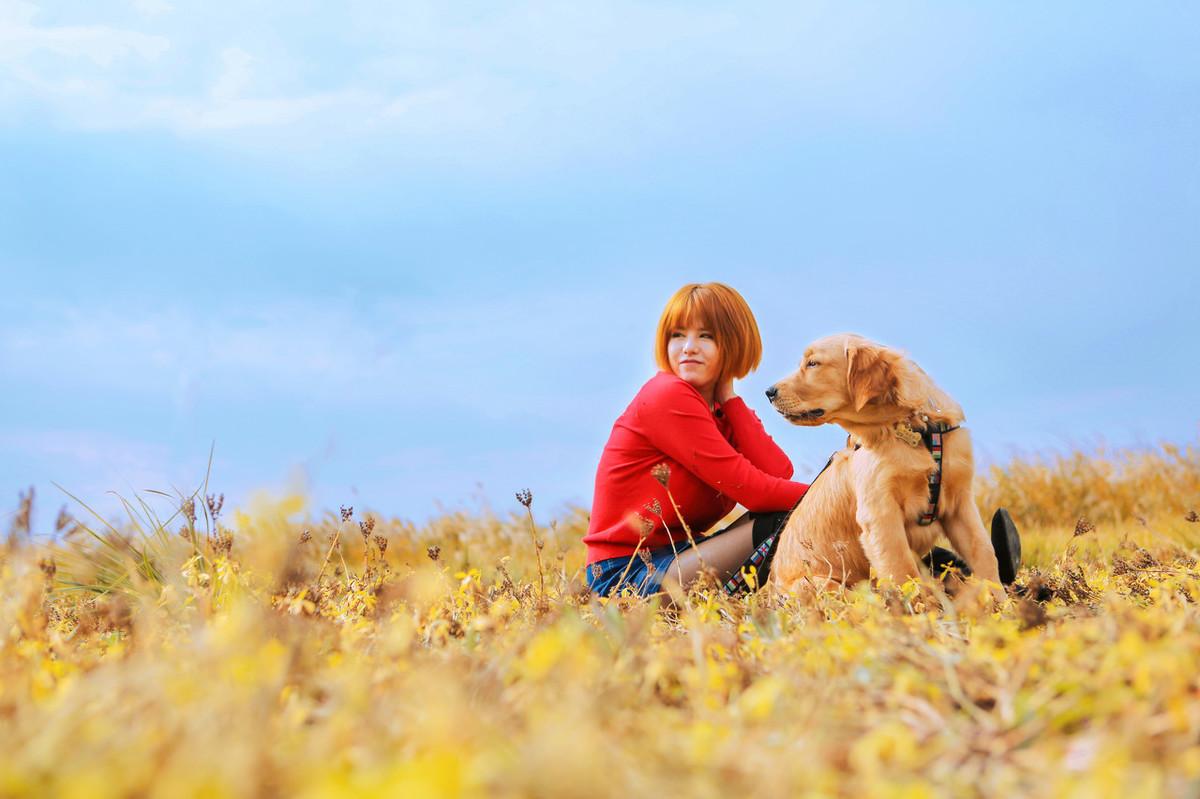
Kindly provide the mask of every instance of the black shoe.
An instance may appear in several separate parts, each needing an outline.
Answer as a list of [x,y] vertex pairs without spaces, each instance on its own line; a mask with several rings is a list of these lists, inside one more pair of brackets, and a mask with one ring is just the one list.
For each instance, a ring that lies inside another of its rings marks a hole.
[[1006,509],[1001,508],[996,510],[991,521],[991,540],[998,564],[999,577],[1002,584],[1009,585],[1015,581],[1021,558],[1021,546],[1019,534],[1015,525]]
[[965,561],[949,550],[939,547],[935,547],[922,560],[934,576],[940,579],[944,579],[949,571],[956,570],[963,576],[971,576],[971,570]]

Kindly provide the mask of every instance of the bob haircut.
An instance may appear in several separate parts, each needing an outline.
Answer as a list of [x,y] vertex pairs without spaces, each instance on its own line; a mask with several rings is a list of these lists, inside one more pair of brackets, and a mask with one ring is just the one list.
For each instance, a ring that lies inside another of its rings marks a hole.
[[759,366],[762,353],[761,336],[755,319],[745,299],[735,290],[721,282],[687,284],[679,289],[668,301],[658,323],[655,344],[655,357],[658,367],[664,371],[672,372],[668,356],[668,344],[673,330],[687,327],[692,323],[705,328],[712,332],[720,357],[718,375],[718,385],[730,379],[741,379]]

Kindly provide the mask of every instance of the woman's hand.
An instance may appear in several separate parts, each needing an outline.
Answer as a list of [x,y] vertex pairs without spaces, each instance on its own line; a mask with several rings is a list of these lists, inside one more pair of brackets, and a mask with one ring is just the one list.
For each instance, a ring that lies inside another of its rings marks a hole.
[[733,384],[733,380],[729,379],[723,383],[718,385],[714,392],[714,401],[719,404],[723,404],[729,400],[737,396],[734,390]]

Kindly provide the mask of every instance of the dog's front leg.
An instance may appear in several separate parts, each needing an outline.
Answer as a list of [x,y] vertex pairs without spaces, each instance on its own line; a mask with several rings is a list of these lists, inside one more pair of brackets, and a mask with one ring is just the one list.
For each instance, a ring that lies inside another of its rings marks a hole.
[[973,574],[977,577],[999,584],[998,564],[989,536],[979,515],[973,496],[968,494],[963,501],[957,504],[948,515],[942,516],[942,526],[951,545],[967,562]]
[[878,578],[891,580],[898,584],[919,575],[919,570],[913,553],[909,545],[905,529],[903,511],[898,503],[881,491],[858,493],[861,498],[856,513],[856,519],[861,529],[860,542],[870,564]]

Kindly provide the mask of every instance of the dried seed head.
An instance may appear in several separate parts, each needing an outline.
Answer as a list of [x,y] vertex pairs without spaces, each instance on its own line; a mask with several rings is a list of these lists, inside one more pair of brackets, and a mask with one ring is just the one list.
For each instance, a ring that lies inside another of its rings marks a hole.
[[382,535],[374,535],[374,541],[379,550],[381,555],[386,553],[389,541]]
[[307,543],[312,539],[312,535],[310,530],[306,529],[302,531],[302,532],[299,538],[300,543]]
[[1073,538],[1086,534],[1095,530],[1095,526],[1091,521],[1084,517],[1078,519],[1074,532]]
[[1189,511],[1187,515],[1185,516],[1185,520],[1192,523],[1196,523],[1200,522],[1200,516],[1194,509]]
[[427,554],[430,560],[435,562],[439,559],[440,553],[440,546],[436,545],[432,545],[427,548]]
[[655,526],[654,522],[635,512],[631,512],[626,518],[627,524],[632,528],[637,531],[642,538],[648,537],[653,531]]
[[35,490],[34,486],[30,486],[28,493],[18,491],[19,503],[18,510],[13,517],[10,529],[12,535],[24,534],[28,535],[31,530],[31,521]]
[[53,556],[40,558],[38,565],[47,580],[51,580],[54,578],[56,571],[56,564]]
[[651,513],[660,517],[662,516],[662,510],[660,501],[656,498],[650,502],[642,506]]
[[348,521],[353,515],[353,506],[340,506],[340,511],[341,521],[344,522]]
[[359,522],[360,531],[364,540],[364,544],[366,544],[374,529],[375,525],[375,521],[373,517],[368,516],[365,521]]
[[659,482],[662,486],[667,487],[670,478],[671,472],[669,465],[665,462],[654,465],[651,469],[651,474],[654,479]]
[[515,493],[516,498],[524,507],[529,508],[533,500],[532,492],[528,489],[524,489]]
[[181,503],[180,510],[189,523],[194,525],[196,516],[195,498],[189,497]]
[[223,507],[224,497],[223,493],[219,495],[207,495],[206,502],[211,518],[216,521]]
[[60,532],[68,526],[73,520],[72,516],[68,513],[67,506],[63,505],[58,513],[55,523],[55,528],[56,532]]
[[1147,550],[1141,547],[1137,547],[1134,558],[1134,562],[1138,568],[1154,568],[1160,566],[1158,560]]
[[644,550],[639,550],[638,555],[645,565],[650,566],[652,565],[652,556],[648,550],[642,549]]
[[602,576],[603,572],[603,567],[598,563],[593,563],[590,568],[593,579],[598,579]]

